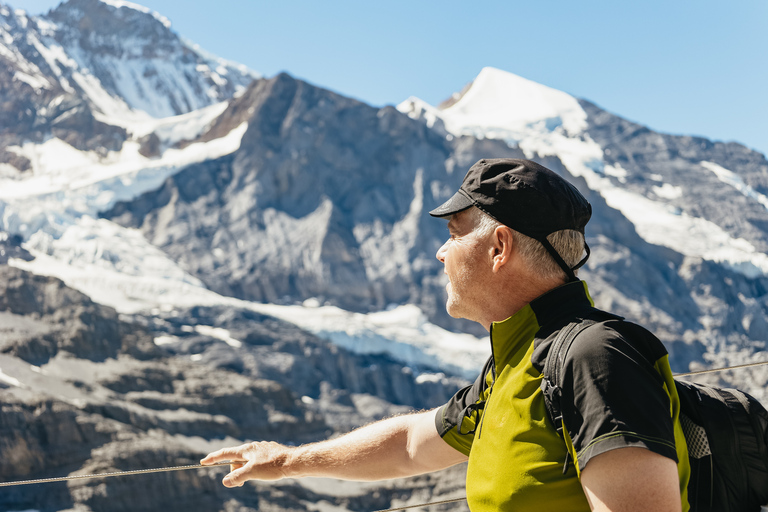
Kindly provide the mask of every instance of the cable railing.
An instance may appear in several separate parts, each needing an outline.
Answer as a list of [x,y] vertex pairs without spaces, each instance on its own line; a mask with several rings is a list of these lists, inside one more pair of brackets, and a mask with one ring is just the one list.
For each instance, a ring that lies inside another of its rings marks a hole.
[[[228,465],[231,463],[226,461],[205,465],[198,464],[145,469],[121,471],[94,474],[72,475],[61,477],[35,479],[4,482],[0,482],[0,487],[16,486],[60,482],[73,480],[103,478],[146,474],[197,469]],[[724,371],[764,366],[768,365],[768,361],[756,362],[724,367],[699,370],[675,374],[675,377],[685,377],[716,373]],[[423,508],[466,501],[466,496],[462,497],[411,505],[407,505],[374,511],[375,512],[396,512],[416,508]]]

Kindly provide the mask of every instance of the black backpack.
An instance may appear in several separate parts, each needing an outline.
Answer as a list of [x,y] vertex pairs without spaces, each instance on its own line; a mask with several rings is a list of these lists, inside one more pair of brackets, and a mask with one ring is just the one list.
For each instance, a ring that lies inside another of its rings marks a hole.
[[[675,380],[681,404],[680,419],[688,447],[691,476],[688,488],[688,498],[692,512],[759,512],[762,505],[768,505],[768,412],[755,398],[739,390],[721,388]],[[622,318],[596,309],[591,309],[576,323],[572,323],[560,330],[548,353],[543,371],[542,387],[548,412],[553,423],[561,434],[562,417],[560,405],[560,391],[564,385],[562,381],[562,364],[569,349],[580,333],[594,324]]]

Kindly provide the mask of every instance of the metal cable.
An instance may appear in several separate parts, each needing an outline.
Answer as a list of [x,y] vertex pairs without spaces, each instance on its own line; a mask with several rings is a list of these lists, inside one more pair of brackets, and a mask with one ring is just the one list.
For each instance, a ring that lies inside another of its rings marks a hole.
[[[207,465],[199,465],[201,464],[157,468],[123,471],[95,474],[76,475],[61,477],[36,479],[5,482],[0,482],[0,487],[47,483],[59,482],[82,479],[102,478],[111,477],[166,472],[215,467],[215,466],[230,465],[232,462],[220,462]],[[457,498],[427,503],[399,507],[376,511],[377,512],[394,512],[414,508],[431,506],[465,501],[466,497]]]
[[750,363],[738,365],[727,367],[715,368],[689,372],[683,373],[675,374],[675,377],[682,377],[698,375],[718,372],[728,370],[738,369],[752,367],[768,365],[768,361],[761,361],[763,362]]
[[119,476],[143,474],[164,472],[177,471],[201,468],[225,465],[229,465],[231,462],[219,462],[204,466],[200,464],[170,467],[121,471],[97,474],[75,475],[60,477],[4,482],[0,482],[0,487],[24,485],[42,483],[48,483],[65,481],[83,479],[102,478]]
[[466,501],[466,497],[459,498],[449,499],[445,500],[432,502],[414,505],[411,505],[393,508],[382,510],[374,511],[377,512],[392,512],[422,507],[426,507],[435,505],[453,503],[462,501]]

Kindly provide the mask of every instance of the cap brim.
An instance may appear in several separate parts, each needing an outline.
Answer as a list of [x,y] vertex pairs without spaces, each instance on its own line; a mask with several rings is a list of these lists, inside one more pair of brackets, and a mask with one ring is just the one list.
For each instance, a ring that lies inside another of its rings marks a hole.
[[440,206],[429,212],[432,217],[446,217],[467,209],[473,205],[473,202],[461,189],[448,200]]

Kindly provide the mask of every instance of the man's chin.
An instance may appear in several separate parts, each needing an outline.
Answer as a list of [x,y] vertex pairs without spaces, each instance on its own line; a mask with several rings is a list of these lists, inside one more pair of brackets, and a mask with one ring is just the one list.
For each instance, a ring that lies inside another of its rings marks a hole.
[[449,315],[454,318],[461,319],[466,317],[461,314],[461,310],[456,306],[458,305],[454,303],[449,299],[446,305],[446,310]]

